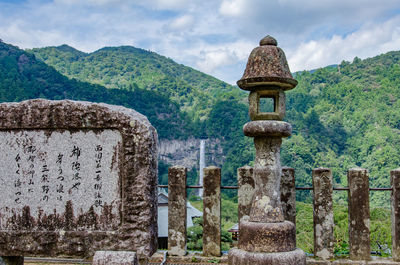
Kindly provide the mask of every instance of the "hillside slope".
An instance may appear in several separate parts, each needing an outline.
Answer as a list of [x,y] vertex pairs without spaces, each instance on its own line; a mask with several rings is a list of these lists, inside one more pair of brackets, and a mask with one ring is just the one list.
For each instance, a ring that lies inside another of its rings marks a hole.
[[[283,143],[282,159],[283,163],[296,168],[299,185],[311,185],[310,169],[322,166],[332,168],[336,186],[347,186],[347,180],[346,172],[350,168],[358,166],[368,169],[370,173],[370,186],[377,187],[390,187],[390,170],[400,167],[400,90],[400,51],[395,51],[361,61],[357,56],[352,62],[343,62],[336,67],[328,67],[319,69],[313,73],[305,72],[295,74],[299,84],[293,91],[288,92],[288,104],[287,119],[294,127],[294,135]],[[375,191],[372,195],[372,204],[384,204],[388,202],[389,194]],[[345,193],[338,193],[337,196],[345,200]]]
[[166,96],[172,101],[178,103],[182,111],[187,112],[192,119],[205,119],[211,110],[211,106],[219,99],[238,98],[243,94],[234,87],[215,78],[186,66],[177,63],[170,59],[153,52],[129,46],[103,48],[92,53],[86,54],[66,45],[34,49],[28,51],[36,55],[39,59],[52,66],[61,73],[71,78],[75,78],[81,81],[97,84],[110,88],[116,88],[128,90],[135,90],[139,88],[156,92]]
[[155,92],[142,89],[137,89],[133,92],[128,90],[108,89],[102,86],[79,81],[68,78],[58,72],[52,67],[36,59],[35,55],[26,52],[14,46],[0,42],[0,102],[5,102],[18,101],[35,98],[85,100],[120,105],[134,109],[147,116],[152,124],[156,127],[161,138],[170,137],[180,138],[187,134],[191,134],[194,129],[191,122],[184,113],[180,112],[178,105],[165,96]]

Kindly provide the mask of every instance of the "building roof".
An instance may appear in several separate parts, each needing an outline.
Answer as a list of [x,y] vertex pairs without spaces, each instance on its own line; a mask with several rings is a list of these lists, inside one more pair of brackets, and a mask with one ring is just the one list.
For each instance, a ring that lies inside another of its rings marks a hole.
[[238,232],[239,228],[239,227],[238,223],[235,224],[227,231],[232,233],[233,232]]
[[161,190],[160,192],[159,190],[158,197],[158,205],[163,204],[168,204],[168,195],[165,191]]

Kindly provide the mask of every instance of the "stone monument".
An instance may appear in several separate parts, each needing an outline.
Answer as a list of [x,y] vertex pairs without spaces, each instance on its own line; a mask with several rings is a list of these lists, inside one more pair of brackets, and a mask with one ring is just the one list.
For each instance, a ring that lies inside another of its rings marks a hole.
[[121,251],[135,251],[139,258],[147,257],[157,251],[157,133],[144,115],[123,107],[85,102],[69,101],[28,100],[20,103],[0,103],[0,192],[2,196],[0,203],[0,256],[4,256],[6,260],[17,260],[24,256],[70,257],[91,258],[97,250]]
[[[249,220],[242,220],[239,227],[239,237],[238,248],[231,249],[229,253],[229,265],[251,264],[256,265],[260,264],[277,265],[291,264],[296,265],[306,265],[305,253],[301,250],[296,248],[296,235],[295,226],[292,222],[284,220],[280,196],[280,183],[282,171],[280,161],[280,149],[282,138],[290,136],[292,129],[290,124],[282,121],[285,114],[285,91],[293,88],[298,84],[291,74],[283,51],[277,47],[277,41],[268,35],[260,41],[260,46],[255,48],[250,54],[244,75],[237,83],[241,89],[250,91],[249,98],[249,113],[252,121],[244,125],[244,135],[254,138],[256,153],[253,172],[254,176],[255,186],[251,207]],[[270,99],[273,103],[274,112],[263,112],[259,102]]]

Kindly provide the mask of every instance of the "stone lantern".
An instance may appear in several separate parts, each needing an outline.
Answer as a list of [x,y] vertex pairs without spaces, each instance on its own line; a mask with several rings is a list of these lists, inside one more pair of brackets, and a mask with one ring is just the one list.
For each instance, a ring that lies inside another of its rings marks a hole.
[[[249,264],[256,265],[261,264],[276,265],[291,264],[302,265],[306,264],[305,252],[296,248],[296,236],[295,225],[291,222],[284,220],[280,197],[280,181],[281,177],[280,150],[282,138],[290,136],[292,129],[290,124],[282,121],[285,114],[285,91],[292,89],[298,84],[291,74],[283,51],[277,45],[277,41],[268,35],[260,41],[260,46],[255,48],[251,53],[243,76],[237,83],[241,89],[250,91],[249,98],[249,112],[251,121],[244,125],[244,134],[249,137],[253,137],[256,151],[254,170],[255,189],[249,219],[240,223],[238,248],[233,248],[229,253],[229,265]],[[263,98],[268,98],[273,101],[273,112],[263,112],[260,105]]]

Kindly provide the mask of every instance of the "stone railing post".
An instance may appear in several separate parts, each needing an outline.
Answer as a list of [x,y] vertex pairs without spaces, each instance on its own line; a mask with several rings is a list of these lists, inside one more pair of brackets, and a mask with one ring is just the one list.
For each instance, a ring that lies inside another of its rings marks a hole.
[[204,181],[203,204],[203,253],[204,256],[221,256],[221,219],[220,215],[221,211],[221,194],[220,190],[221,180],[221,169],[213,166],[204,168]]
[[391,179],[391,186],[392,190],[391,197],[392,221],[392,256],[394,261],[400,261],[400,168],[390,171]]
[[186,225],[187,213],[186,198],[187,168],[180,166],[175,166],[168,169],[168,251],[169,255],[182,256],[186,254],[186,233]]
[[245,167],[238,168],[237,172],[238,178],[238,216],[239,224],[240,226],[240,222],[243,218],[248,220],[250,213],[251,205],[254,192],[255,184],[253,176],[253,168],[248,166],[243,166]]
[[370,260],[370,219],[369,196],[369,175],[367,170],[360,168],[353,168],[348,171],[349,199],[349,243],[350,259],[355,260]]
[[314,209],[313,213],[314,229],[314,255],[319,258],[326,260],[330,259],[334,257],[334,229],[333,206],[332,200],[333,184],[332,171],[327,168],[317,168],[312,171],[313,186],[314,198],[313,203]]
[[295,179],[295,171],[293,168],[287,167],[282,167],[281,188],[281,197],[282,207],[285,219],[295,224],[296,224],[296,206],[295,202],[296,202]]

